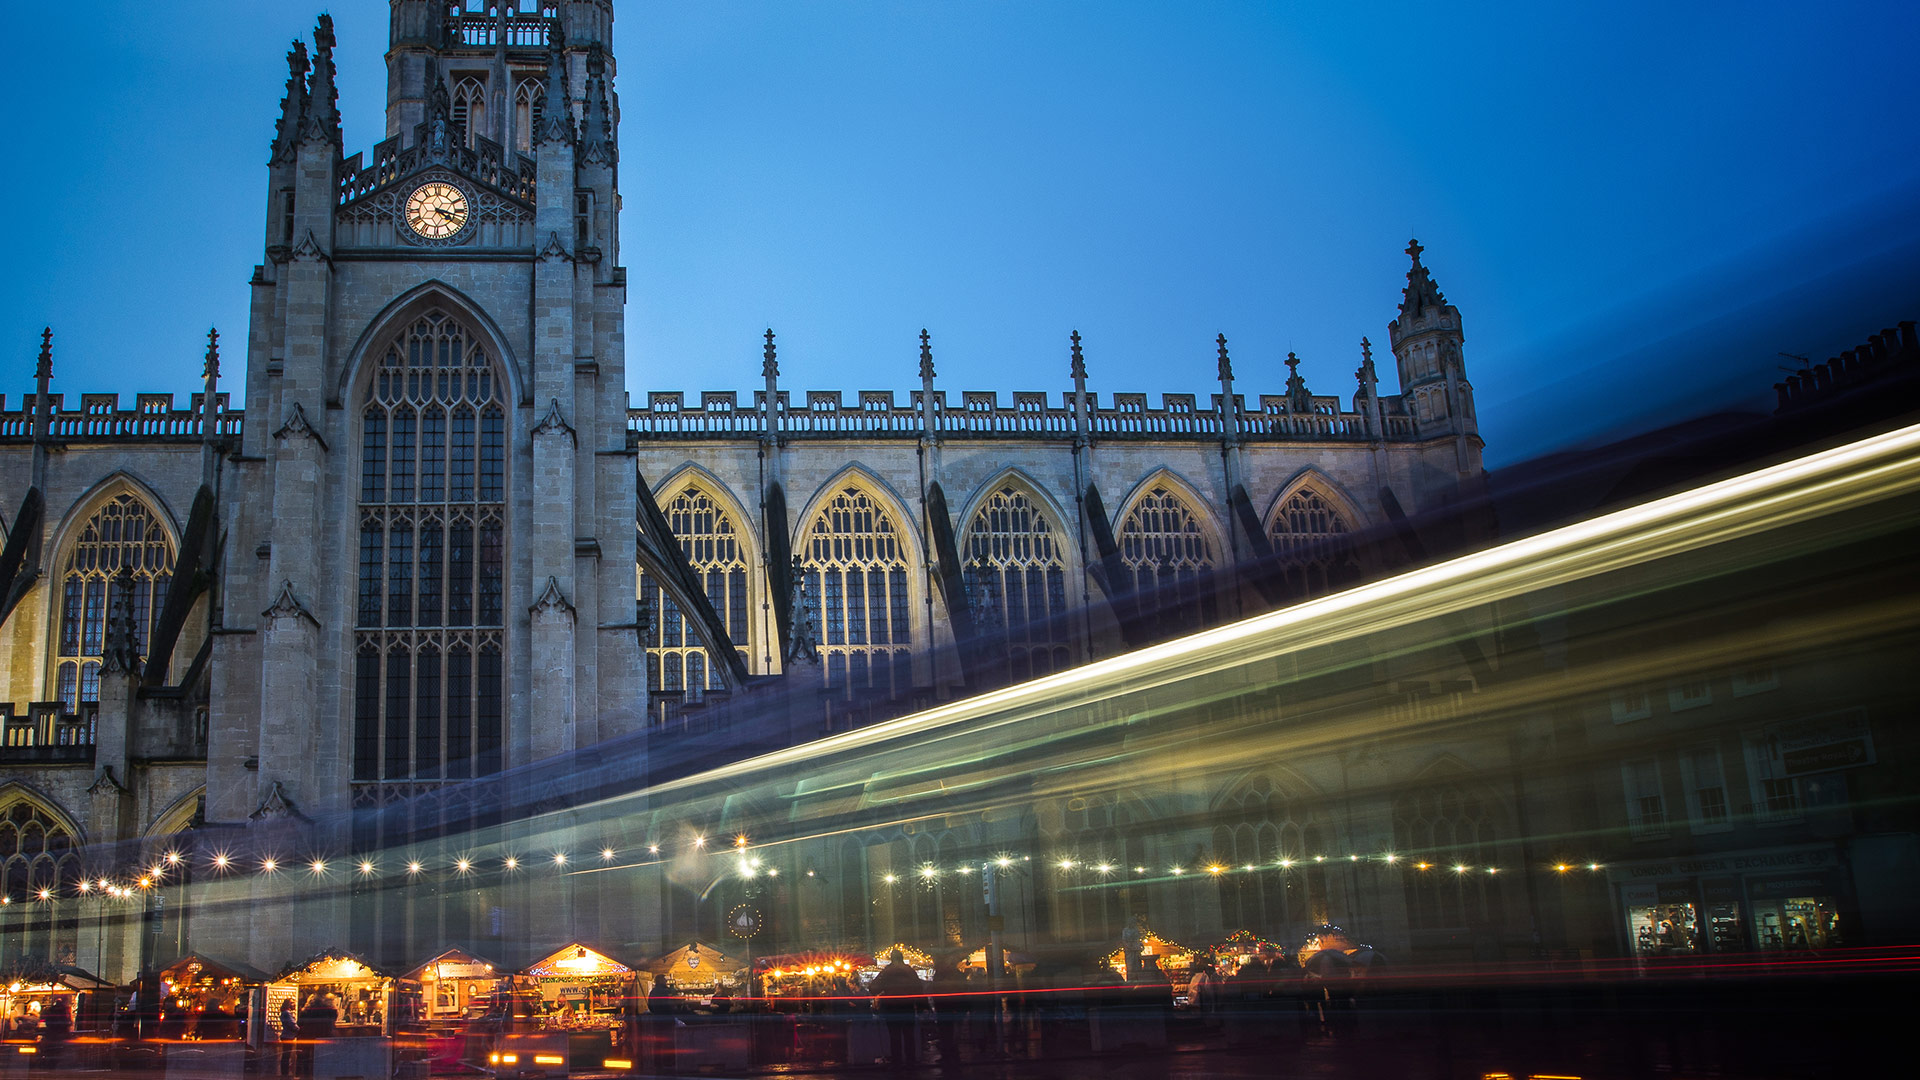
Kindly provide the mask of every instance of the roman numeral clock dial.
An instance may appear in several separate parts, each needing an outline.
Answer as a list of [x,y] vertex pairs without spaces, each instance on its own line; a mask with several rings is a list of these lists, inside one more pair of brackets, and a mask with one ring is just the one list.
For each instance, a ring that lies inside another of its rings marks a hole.
[[469,219],[469,205],[465,192],[452,184],[441,181],[431,181],[420,186],[408,197],[405,207],[405,221],[416,234],[431,240],[441,240],[453,236],[465,227]]

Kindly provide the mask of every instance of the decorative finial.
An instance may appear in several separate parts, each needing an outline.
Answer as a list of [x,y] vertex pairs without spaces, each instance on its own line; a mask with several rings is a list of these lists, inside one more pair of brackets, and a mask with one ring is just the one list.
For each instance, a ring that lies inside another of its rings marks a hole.
[[1410,240],[1409,246],[1405,249],[1407,254],[1411,257],[1413,263],[1416,267],[1420,264],[1420,255],[1425,249],[1416,238]]
[[1372,361],[1370,340],[1364,336],[1361,340],[1361,346],[1363,354],[1363,361],[1370,364]]
[[216,328],[210,328],[208,334],[208,345],[203,368],[203,378],[211,382],[218,379],[220,371],[219,340],[220,335]]
[[1299,361],[1296,355],[1293,351],[1289,351],[1285,363],[1290,372],[1290,378],[1296,375]]
[[922,380],[930,382],[935,376],[932,352],[930,346],[930,335],[924,327],[920,333],[921,350],[920,355],[920,376]]
[[774,331],[769,327],[765,333],[765,345],[763,355],[763,378],[774,379],[779,375]]
[[1371,355],[1371,348],[1369,339],[1364,336],[1361,340],[1362,362],[1355,372],[1357,382],[1362,393],[1371,395],[1373,385],[1377,383],[1377,378],[1374,361]]
[[1218,377],[1223,384],[1231,382],[1233,375],[1226,337],[1221,332],[1217,337],[1216,341],[1218,349]]
[[43,382],[52,379],[52,357],[51,342],[53,333],[50,327],[46,327],[43,331],[41,348],[36,369],[36,378]]
[[1290,350],[1286,362],[1289,372],[1286,386],[1290,412],[1305,413],[1312,410],[1312,395],[1304,379],[1298,372],[1299,361],[1296,355]]
[[1084,382],[1087,377],[1087,372],[1081,344],[1082,339],[1076,328],[1070,335],[1071,345],[1071,377],[1078,382]]

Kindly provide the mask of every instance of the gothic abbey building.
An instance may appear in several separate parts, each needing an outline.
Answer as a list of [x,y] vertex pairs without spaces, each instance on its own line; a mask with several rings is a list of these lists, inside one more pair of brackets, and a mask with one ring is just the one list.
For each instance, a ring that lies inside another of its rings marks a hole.
[[[908,393],[793,390],[781,385],[774,333],[752,390],[630,396],[624,309],[612,0],[498,4],[393,0],[385,135],[368,153],[344,153],[330,19],[295,49],[264,182],[265,228],[245,340],[209,341],[204,384],[187,398],[53,393],[57,342],[41,342],[33,392],[0,401],[0,723],[0,836],[7,954],[77,962],[115,980],[199,942],[266,968],[348,938],[339,924],[264,915],[188,929],[151,916],[143,936],[81,933],[85,911],[19,902],[42,888],[72,895],[109,845],[126,864],[181,831],[320,829],[420,791],[456,786],[611,740],[672,740],[676,718],[804,667],[824,689],[823,725],[875,699],[932,701],[1111,654],[1135,644],[1122,599],[1158,594],[1162,633],[1251,613],[1275,599],[1234,569],[1276,559],[1296,596],[1375,570],[1338,537],[1449,503],[1483,471],[1460,318],[1430,277],[1417,243],[1389,338],[1400,393],[1381,388],[1365,341],[1350,396],[1311,393],[1293,356],[1274,394],[1237,388],[1226,341],[1196,344],[1219,359],[1216,395],[1095,391],[1096,348],[1062,338],[1060,391],[954,393],[937,384],[930,341],[919,342],[919,385]],[[245,351],[244,382],[223,381],[222,357]]]

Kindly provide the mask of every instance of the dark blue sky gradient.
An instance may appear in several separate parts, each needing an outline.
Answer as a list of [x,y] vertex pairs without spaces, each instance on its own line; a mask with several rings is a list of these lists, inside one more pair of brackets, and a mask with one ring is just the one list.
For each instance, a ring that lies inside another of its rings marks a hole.
[[[788,387],[904,390],[915,381],[918,330],[930,328],[945,388],[1063,389],[1068,331],[1082,331],[1096,390],[1210,391],[1214,334],[1229,335],[1243,391],[1278,392],[1291,348],[1315,392],[1351,395],[1361,335],[1382,355],[1413,232],[1463,320],[1492,464],[1741,398],[1765,402],[1780,351],[1825,356],[1920,310],[1920,102],[1906,57],[1920,29],[1920,4],[1515,5],[1462,12],[1449,5],[1024,3],[900,4],[617,2],[630,390],[752,389],[764,327],[778,331]],[[309,32],[318,7],[293,0],[23,5],[8,15],[17,50],[0,75],[10,208],[0,302],[8,406],[29,386],[39,327],[56,327],[58,391],[193,390],[208,324],[225,333],[236,389],[251,267],[261,259],[266,157],[292,36]],[[382,135],[387,3],[337,0],[347,151],[368,151]]]

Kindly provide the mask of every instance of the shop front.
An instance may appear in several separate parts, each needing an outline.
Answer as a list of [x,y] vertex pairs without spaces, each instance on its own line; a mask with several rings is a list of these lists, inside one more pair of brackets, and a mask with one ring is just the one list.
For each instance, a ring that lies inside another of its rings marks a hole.
[[1690,858],[1622,863],[1607,868],[1625,930],[1626,953],[1639,960],[1761,950],[1819,949],[1842,944],[1845,888],[1835,849],[1828,845],[1729,852]]

